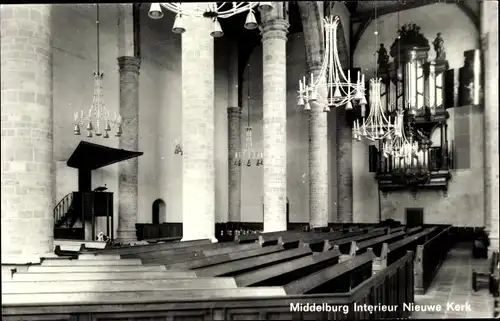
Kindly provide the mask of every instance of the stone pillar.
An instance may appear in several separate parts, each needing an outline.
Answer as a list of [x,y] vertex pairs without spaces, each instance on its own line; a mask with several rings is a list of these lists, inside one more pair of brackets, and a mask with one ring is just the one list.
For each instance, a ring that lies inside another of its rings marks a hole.
[[1,35],[1,152],[1,250],[2,264],[36,262],[40,257],[53,252],[54,205],[53,198],[53,146],[52,49],[51,41],[52,5],[2,5],[0,9]]
[[239,222],[241,218],[241,166],[235,163],[236,159],[236,153],[241,151],[241,137],[240,133],[241,121],[241,107],[227,107],[228,119],[228,153],[229,181],[228,179],[229,187],[229,203],[228,208],[229,212],[228,217],[228,222]]
[[345,223],[349,223],[353,222],[353,184],[352,161],[352,130],[348,125],[346,119],[346,111],[344,107],[340,107],[333,111],[331,111],[337,114],[337,193],[337,202],[338,222]]
[[[328,115],[323,111],[326,105],[327,92],[326,88],[318,88],[318,101],[311,104],[311,109],[309,113],[309,197],[310,227],[324,227],[328,225],[329,217],[329,198],[328,143]],[[323,17],[323,6],[321,2],[307,1],[298,2],[298,6],[304,31],[304,38],[306,53],[306,58],[308,69],[307,78],[309,78],[311,73],[318,79],[321,68],[324,52],[324,33],[322,21]]]
[[[119,107],[119,112],[123,119],[123,133],[119,140],[119,148],[138,152],[139,146],[139,79],[140,59],[135,56],[133,4],[118,4],[118,50],[119,56],[118,60],[119,70],[119,96],[120,100]],[[119,163],[118,206],[118,222],[117,239],[123,243],[128,243],[136,240],[136,229],[138,206],[138,158],[133,158]]]
[[[344,107],[338,107],[332,116],[336,114],[337,138],[337,212],[338,222],[350,223],[353,222],[353,182],[352,155],[353,149],[352,128],[347,122],[346,116],[347,112]],[[338,47],[340,63],[344,70],[351,67],[350,64],[349,51],[344,36],[339,36]],[[337,31],[338,35],[344,35],[344,28],[349,28],[349,26],[344,26],[340,23]]]
[[[326,100],[319,100],[315,103],[311,104],[311,109],[309,112],[309,191],[310,195],[309,199],[310,207],[310,227],[324,227],[328,226],[329,215],[328,208],[328,121],[328,114],[322,110],[326,105]],[[318,99],[327,98],[327,93],[326,88],[318,88]],[[319,77],[320,69],[318,65],[310,69],[308,76],[312,72],[315,78]]]
[[[214,41],[209,32],[213,29],[213,23],[211,19],[183,16],[186,31],[182,36],[182,129],[183,165],[183,240],[203,239],[208,238],[215,242],[215,179],[214,156]],[[200,4],[186,3],[182,6],[199,6]]]
[[228,221],[233,222],[239,222],[241,219],[241,166],[235,165],[235,157],[236,153],[241,151],[241,107],[233,107],[238,106],[239,100],[238,94],[239,76],[239,66],[238,45],[234,43],[230,45],[230,53],[228,61],[228,106],[227,110],[228,118]]
[[[123,133],[119,140],[119,148],[138,152],[139,146],[139,77],[140,59],[132,56],[123,56],[118,58],[120,78],[120,114],[123,119]],[[118,214],[118,224],[117,237],[121,242],[126,243],[136,240],[136,231],[135,224],[137,223],[138,201],[138,157],[119,162],[119,176],[118,195],[119,199]]]
[[262,20],[261,30],[263,49],[263,161],[264,171],[263,175],[264,213],[264,232],[282,231],[287,229],[286,208],[287,180],[286,171],[287,167],[286,122],[287,113],[286,92],[287,87],[286,76],[286,50],[287,32],[289,24],[286,20],[274,17],[270,18],[273,14],[266,14]]
[[498,103],[499,99],[498,90],[498,1],[482,1],[481,15],[483,42],[484,66],[485,73],[484,84],[484,199],[485,221],[486,228],[489,232],[490,244],[490,251],[499,251],[499,194],[500,190],[499,185],[499,122]]

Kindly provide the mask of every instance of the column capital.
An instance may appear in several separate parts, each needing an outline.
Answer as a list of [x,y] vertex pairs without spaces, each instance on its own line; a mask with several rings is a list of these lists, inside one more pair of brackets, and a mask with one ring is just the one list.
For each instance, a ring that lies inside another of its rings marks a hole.
[[268,21],[261,23],[259,28],[261,32],[262,40],[275,39],[281,39],[286,41],[287,37],[288,29],[290,25],[287,20],[281,19],[276,19]]
[[129,71],[139,73],[140,65],[141,61],[140,58],[132,56],[122,56],[117,58],[120,72],[125,71]]

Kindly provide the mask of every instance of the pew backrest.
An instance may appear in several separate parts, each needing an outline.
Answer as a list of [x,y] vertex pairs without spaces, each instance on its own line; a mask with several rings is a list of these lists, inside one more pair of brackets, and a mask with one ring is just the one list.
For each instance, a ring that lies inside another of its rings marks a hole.
[[290,283],[284,286],[285,291],[288,295],[295,294],[304,294],[340,276],[356,269],[366,264],[371,264],[372,260],[376,257],[372,251],[368,250],[367,252],[350,260],[328,267],[317,272]]
[[164,250],[169,250],[200,246],[205,245],[209,245],[213,243],[208,239],[201,239],[203,240],[198,240],[178,242],[160,243],[144,245],[130,246],[115,248],[104,249],[99,251],[87,251],[87,252],[103,254],[117,254],[121,255],[132,254],[140,252],[142,253],[149,252],[154,252]]
[[[392,233],[387,235],[381,236],[363,241],[359,242],[357,245],[357,250],[355,251],[359,251],[370,247],[374,247],[398,238],[404,237],[406,233],[403,231],[399,231],[401,232]],[[381,254],[377,253],[375,254],[379,255]]]
[[241,274],[234,277],[238,286],[249,286],[258,284],[274,278],[288,274],[313,266],[328,263],[335,264],[341,254],[337,247],[336,247],[330,251],[319,253],[315,255],[310,255],[278,264],[273,265],[253,271]]
[[308,248],[296,248],[298,249],[287,250],[258,256],[210,266],[194,270],[197,276],[213,277],[226,276],[230,276],[234,274],[240,274],[275,264],[306,256],[313,254]]
[[197,259],[189,260],[175,263],[167,265],[167,269],[194,269],[211,266],[217,264],[233,261],[239,260],[245,258],[277,252],[285,250],[282,246],[276,245],[277,246],[260,247],[256,249],[252,249],[248,250],[209,256]]
[[371,232],[364,234],[360,234],[355,236],[333,240],[329,240],[325,243],[325,247],[324,251],[329,250],[336,245],[340,247],[341,247],[346,244],[349,244],[354,241],[357,242],[364,240],[373,238],[386,235],[385,234],[385,230],[379,230]]

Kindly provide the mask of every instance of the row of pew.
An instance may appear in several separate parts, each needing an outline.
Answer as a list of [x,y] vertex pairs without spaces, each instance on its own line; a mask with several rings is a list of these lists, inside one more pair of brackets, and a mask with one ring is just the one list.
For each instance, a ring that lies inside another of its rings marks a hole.
[[[115,248],[91,249],[81,246],[71,254],[67,251],[64,256],[44,259],[41,264],[29,266],[27,271],[14,273],[11,281],[2,282],[2,320],[166,320],[237,320],[248,319],[267,320],[271,319],[328,320],[377,318],[407,318],[410,313],[401,309],[402,303],[413,303],[414,289],[425,288],[440,262],[426,256],[427,248],[434,248],[442,243],[451,244],[450,228],[420,227],[409,229],[402,226],[397,228],[380,227],[341,229],[327,229],[315,232],[287,231],[243,236],[231,242],[212,243],[208,240],[179,241]],[[368,307],[381,304],[401,306],[394,311],[369,311]]]

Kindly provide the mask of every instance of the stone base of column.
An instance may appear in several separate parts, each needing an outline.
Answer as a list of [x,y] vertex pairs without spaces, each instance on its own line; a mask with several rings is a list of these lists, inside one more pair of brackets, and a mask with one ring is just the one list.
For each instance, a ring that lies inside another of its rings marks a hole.
[[[185,237],[184,239],[184,236],[181,240],[181,242],[186,241],[191,241],[200,240],[200,238],[193,238]],[[218,239],[214,237],[212,237],[207,239],[210,239],[212,243],[218,243]],[[201,239],[203,239],[202,237]]]
[[117,231],[117,236],[116,241],[120,242],[122,244],[128,244],[133,242],[137,242],[136,230],[134,229],[121,229]]
[[268,222],[264,224],[264,228],[263,233],[287,231],[286,220],[284,224],[280,222]]

